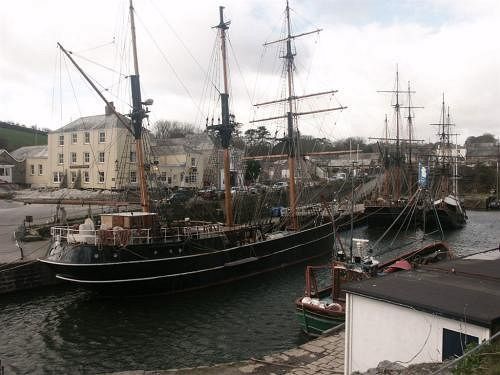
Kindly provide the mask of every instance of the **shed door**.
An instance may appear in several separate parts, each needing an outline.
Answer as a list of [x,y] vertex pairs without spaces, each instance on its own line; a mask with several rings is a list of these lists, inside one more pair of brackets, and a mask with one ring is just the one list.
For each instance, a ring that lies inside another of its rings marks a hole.
[[464,353],[467,346],[472,343],[478,344],[479,340],[477,336],[472,336],[455,331],[443,328],[442,358],[443,361],[451,357],[459,357]]

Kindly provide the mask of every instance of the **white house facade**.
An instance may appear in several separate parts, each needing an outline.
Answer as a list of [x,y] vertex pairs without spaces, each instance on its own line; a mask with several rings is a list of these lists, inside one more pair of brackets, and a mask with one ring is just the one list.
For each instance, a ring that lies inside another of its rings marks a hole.
[[[64,187],[91,189],[120,189],[126,186],[137,184],[135,146],[133,138],[129,131],[112,111],[106,109],[106,114],[102,115],[83,117],[78,119],[59,129],[48,134],[48,187]],[[131,121],[122,115],[123,120],[127,123]]]

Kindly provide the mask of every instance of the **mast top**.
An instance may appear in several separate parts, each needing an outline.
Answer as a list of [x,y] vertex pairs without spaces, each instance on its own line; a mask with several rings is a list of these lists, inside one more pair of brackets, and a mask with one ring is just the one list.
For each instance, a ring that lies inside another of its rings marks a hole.
[[223,12],[225,7],[223,6],[219,6],[220,22],[217,26],[214,26],[214,28],[218,28],[222,30],[224,30],[228,29],[230,24],[231,24],[231,21],[229,21],[225,22]]

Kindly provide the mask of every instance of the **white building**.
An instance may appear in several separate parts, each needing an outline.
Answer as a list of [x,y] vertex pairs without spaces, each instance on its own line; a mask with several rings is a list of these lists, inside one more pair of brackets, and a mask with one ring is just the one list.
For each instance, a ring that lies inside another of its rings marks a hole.
[[345,374],[350,374],[355,371],[364,372],[377,366],[382,360],[397,361],[404,365],[431,362],[440,362],[452,356],[460,356],[468,343],[480,343],[490,337],[500,329],[500,253],[496,250],[493,256],[477,256],[440,263],[428,268],[396,273],[385,276],[372,278],[345,286],[346,296],[346,307]]
[[181,138],[172,138],[157,140],[157,144],[152,146],[152,152],[156,163],[158,177],[161,183],[166,186],[171,188],[176,187],[201,188],[206,184],[206,175],[209,168],[209,163],[210,157],[214,151],[214,145],[208,136],[203,132],[198,134],[189,134]]
[[32,187],[43,187],[47,186],[49,177],[48,166],[48,145],[39,145],[37,146],[24,146],[17,149],[12,152],[12,156],[19,160],[25,160],[25,170],[24,183]]
[[[135,145],[133,137],[129,131],[111,110],[106,108],[105,114],[80,118],[68,124],[61,128],[49,133],[48,138],[48,187],[61,187],[65,186],[74,188],[95,189],[119,189],[131,185],[137,184]],[[126,123],[130,123],[130,119],[121,116]]]

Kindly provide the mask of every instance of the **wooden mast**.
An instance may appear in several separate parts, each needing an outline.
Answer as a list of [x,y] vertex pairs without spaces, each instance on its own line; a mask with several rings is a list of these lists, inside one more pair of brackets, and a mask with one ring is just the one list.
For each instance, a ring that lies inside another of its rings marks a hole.
[[283,102],[287,102],[287,111],[285,115],[249,121],[252,123],[283,118],[287,118],[287,137],[285,138],[288,148],[289,191],[290,223],[290,229],[295,230],[299,229],[299,225],[297,215],[297,198],[295,181],[296,159],[297,154],[296,151],[294,129],[294,119],[301,115],[345,109],[346,107],[341,106],[337,107],[299,113],[294,111],[295,101],[300,98],[322,95],[332,94],[337,91],[327,91],[319,93],[300,96],[295,96],[293,75],[294,65],[294,54],[292,50],[291,42],[296,38],[314,33],[319,33],[322,29],[317,29],[312,31],[294,35],[291,34],[290,11],[288,0],[286,2],[286,16],[287,34],[285,38],[270,42],[265,43],[264,46],[282,42],[286,42],[286,54],[282,57],[286,59],[287,81],[288,96],[283,99],[270,101],[258,104],[254,104],[254,106],[259,106]]
[[412,106],[411,94],[416,92],[415,91],[411,91],[410,86],[410,81],[408,81],[408,88],[407,92],[408,100],[408,106],[402,107],[408,109],[407,121],[408,127],[408,140],[409,144],[408,151],[408,172],[409,170],[408,176],[409,184],[408,182],[409,190],[409,195],[412,195],[413,178],[413,170],[412,153],[413,143],[416,141],[413,139],[414,133],[414,128],[413,119],[414,117],[412,113],[412,109],[420,109],[425,107],[419,106]]
[[147,189],[143,149],[142,132],[142,121],[146,116],[146,112],[143,107],[140,88],[139,73],[135,27],[134,10],[132,0],[130,0],[130,4],[129,9],[130,13],[131,27],[132,42],[134,62],[134,73],[136,74],[130,76],[132,93],[133,107],[131,116],[134,133],[137,162],[137,172],[139,183],[141,199],[141,204],[143,212],[149,212],[150,204],[149,193]]
[[436,194],[444,197],[449,194],[449,175],[451,171],[449,170],[451,161],[450,130],[451,126],[455,126],[450,122],[449,111],[447,116],[445,101],[443,92],[442,97],[441,115],[439,123],[431,124],[430,125],[438,126],[438,132],[440,147],[439,153],[437,155],[437,161],[440,166],[441,172],[440,181],[435,192]]
[[399,89],[399,75],[398,66],[396,66],[396,90],[382,90],[376,91],[382,93],[394,93],[396,96],[396,102],[393,106],[395,110],[396,122],[396,150],[395,165],[393,169],[395,177],[394,178],[395,191],[394,192],[394,198],[397,202],[401,197],[401,148],[400,125],[400,110],[399,95],[401,92]]
[[234,120],[229,111],[229,97],[227,60],[226,45],[226,31],[229,27],[230,21],[225,22],[223,13],[224,7],[219,6],[220,22],[215,28],[220,29],[221,43],[221,49],[223,68],[223,79],[224,87],[222,92],[220,92],[222,119],[219,124],[207,126],[207,130],[213,130],[217,132],[223,148],[224,178],[224,187],[225,193],[224,197],[225,207],[225,221],[227,226],[234,226],[231,190],[230,167],[230,156],[229,147],[232,135],[235,125]]
[[[223,14],[224,6],[219,6],[220,18],[220,23],[218,27],[221,31],[221,48],[223,67],[223,71],[224,91],[221,95],[222,117],[222,125],[226,127],[229,126],[229,105],[228,100],[229,96],[228,89],[227,64],[226,45],[226,34],[225,30],[228,28],[228,24],[225,23]],[[230,168],[230,164],[229,141],[224,146],[224,170],[225,192],[226,225],[233,226],[232,198],[231,193]]]
[[287,0],[286,7],[287,34],[286,47],[287,74],[288,88],[288,106],[287,119],[288,141],[288,158],[289,180],[289,203],[290,211],[291,227],[294,231],[298,229],[298,221],[296,213],[297,198],[295,188],[295,150],[293,122],[293,116],[292,118],[294,100],[293,97],[294,93],[293,82],[293,64],[294,56],[291,49],[291,37],[290,14],[289,4]]

